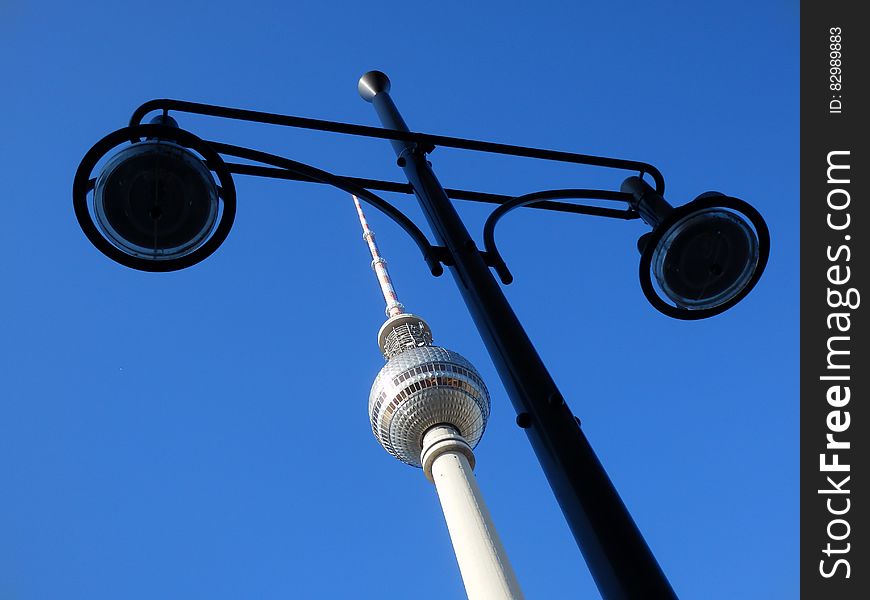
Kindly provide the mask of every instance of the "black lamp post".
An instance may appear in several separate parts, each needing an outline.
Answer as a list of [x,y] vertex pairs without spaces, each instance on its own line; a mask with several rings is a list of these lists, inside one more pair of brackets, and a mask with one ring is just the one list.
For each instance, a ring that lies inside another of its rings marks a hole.
[[[673,591],[570,410],[491,273],[493,267],[506,285],[512,278],[494,243],[494,227],[501,216],[520,206],[630,220],[641,218],[653,228],[639,240],[641,288],[656,308],[674,318],[697,319],[719,314],[743,298],[759,280],[769,254],[769,235],[761,215],[745,202],[716,193],[703,194],[688,204],[675,208],[664,199],[664,180],[657,168],[645,163],[410,132],[389,95],[390,82],[385,74],[372,70],[359,80],[360,95],[375,107],[384,129],[169,100],[153,100],[136,109],[129,126],[104,138],[87,153],[76,175],[73,192],[76,215],[85,235],[105,254],[125,266],[148,271],[168,271],[188,267],[210,255],[227,236],[235,213],[235,193],[231,173],[326,183],[355,194],[387,214],[414,238],[433,274],[441,275],[443,263],[449,267],[518,414],[517,422],[526,432],[603,597],[609,600],[675,598]],[[178,128],[168,111],[186,112],[286,126],[389,139],[409,183],[341,177],[280,156],[199,138]],[[436,145],[616,169],[632,173],[619,191],[582,189],[550,190],[514,198],[468,190],[443,189],[426,156]],[[499,203],[484,227],[485,252],[478,249],[449,198]],[[415,194],[441,246],[432,246],[420,229],[394,207],[373,193],[372,189]],[[597,199],[623,203],[624,210],[557,201],[566,199]],[[94,179],[90,175],[102,156],[128,142]],[[233,156],[261,164],[226,163],[220,155]],[[162,111],[150,125],[140,124],[146,113]]]

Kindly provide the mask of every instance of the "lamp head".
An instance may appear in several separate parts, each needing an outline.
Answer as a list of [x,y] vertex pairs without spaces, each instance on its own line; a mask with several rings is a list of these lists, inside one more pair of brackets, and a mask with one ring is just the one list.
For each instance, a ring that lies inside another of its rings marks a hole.
[[[86,156],[79,169],[74,187],[74,201],[80,225],[94,245],[111,258],[129,267],[149,271],[170,271],[190,266],[210,255],[226,237],[235,215],[235,196],[231,178],[219,156],[198,138],[178,128],[171,117],[161,115],[149,124],[125,129],[104,138]],[[106,162],[98,176],[93,181],[93,203],[89,211],[83,182],[103,154],[124,139],[135,141],[118,151]],[[222,185],[218,186],[209,166],[215,167]]]
[[[768,229],[760,214],[744,201],[715,192],[706,192],[684,206],[673,208],[649,186],[636,178],[630,178],[623,186],[623,190],[632,193],[635,199],[634,206],[654,229],[637,240],[641,255],[640,274],[642,290],[655,308],[672,317],[689,320],[704,318],[723,312],[744,298],[757,282],[766,265],[770,243]],[[653,276],[661,294],[656,293]]]
[[759,252],[758,238],[745,219],[734,213],[714,207],[691,211],[671,225],[662,234],[653,250],[652,263],[653,272],[662,291],[674,304],[689,309],[713,308],[730,300],[745,288],[758,266]]

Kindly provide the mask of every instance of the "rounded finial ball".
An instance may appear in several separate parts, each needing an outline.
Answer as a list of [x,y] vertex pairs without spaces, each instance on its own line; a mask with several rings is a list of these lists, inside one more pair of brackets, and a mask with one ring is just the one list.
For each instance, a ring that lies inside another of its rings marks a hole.
[[361,97],[368,102],[371,102],[378,93],[390,91],[390,81],[386,74],[380,71],[373,70],[366,73],[359,79],[358,86],[358,90]]
[[149,122],[151,124],[164,125],[172,127],[178,127],[178,122],[171,116],[167,114],[160,114],[153,117]]

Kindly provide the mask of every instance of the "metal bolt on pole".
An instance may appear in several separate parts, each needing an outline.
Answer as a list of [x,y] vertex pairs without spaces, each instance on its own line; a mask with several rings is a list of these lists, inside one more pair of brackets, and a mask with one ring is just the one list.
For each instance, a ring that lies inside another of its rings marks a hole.
[[[439,242],[448,249],[453,263],[450,268],[466,304],[519,416],[517,421],[525,430],[602,596],[607,600],[639,600],[676,599],[675,594],[621,499],[551,377],[428,162],[425,149],[412,142],[391,140],[398,160]],[[359,80],[359,94],[373,105],[384,128],[409,131],[389,93],[390,83],[386,75],[372,70]]]

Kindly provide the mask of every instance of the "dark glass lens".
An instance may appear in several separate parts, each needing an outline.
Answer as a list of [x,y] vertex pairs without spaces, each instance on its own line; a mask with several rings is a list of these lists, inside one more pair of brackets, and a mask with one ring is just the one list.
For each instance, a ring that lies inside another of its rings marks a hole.
[[733,218],[718,214],[708,214],[686,225],[672,240],[666,252],[660,279],[669,296],[676,301],[680,299],[699,302],[737,293],[745,284],[755,260],[755,243],[745,225]]
[[167,143],[145,142],[140,147],[134,146],[127,150],[128,154],[113,166],[101,183],[101,208],[107,225],[128,245],[158,254],[175,249],[187,247],[207,234],[215,218],[216,199],[213,180],[199,159],[182,148]]

